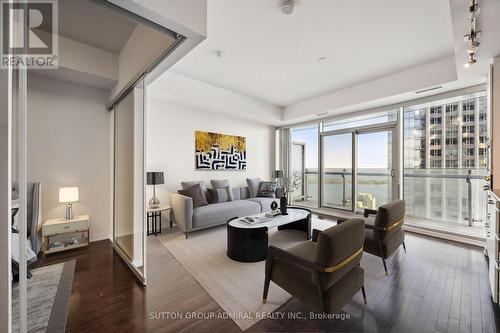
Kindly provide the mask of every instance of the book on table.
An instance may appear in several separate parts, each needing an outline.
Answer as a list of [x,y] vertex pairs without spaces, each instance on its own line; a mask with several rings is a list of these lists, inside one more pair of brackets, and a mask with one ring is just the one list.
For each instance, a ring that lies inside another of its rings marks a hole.
[[251,217],[240,218],[239,221],[241,222],[249,225],[253,225],[270,221],[270,219],[269,217],[261,216],[249,216]]

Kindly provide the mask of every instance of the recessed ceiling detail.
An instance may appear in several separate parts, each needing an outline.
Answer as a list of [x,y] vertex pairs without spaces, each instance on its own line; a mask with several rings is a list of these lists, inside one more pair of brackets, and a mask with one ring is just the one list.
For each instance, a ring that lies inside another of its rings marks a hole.
[[[172,70],[179,74],[281,106],[287,106],[316,96],[350,87],[454,55],[453,37],[448,0],[430,0],[414,1],[386,0],[383,7],[376,1],[357,0],[343,1],[321,0],[301,1],[292,15],[283,15],[279,8],[279,0],[254,0],[250,1],[217,0],[208,2],[208,38],[174,66]],[[222,58],[212,56],[215,49],[225,50]],[[315,59],[328,55],[328,61],[321,61],[321,67]]]

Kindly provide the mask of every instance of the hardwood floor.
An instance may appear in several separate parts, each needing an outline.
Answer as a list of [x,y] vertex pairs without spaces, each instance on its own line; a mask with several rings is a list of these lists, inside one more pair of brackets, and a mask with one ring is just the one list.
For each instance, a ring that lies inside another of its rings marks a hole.
[[[363,304],[361,295],[357,295],[343,310],[342,314],[349,315],[351,319],[327,321],[327,330],[333,332],[493,332],[500,326],[499,308],[490,301],[486,262],[481,249],[406,233],[408,254],[401,249],[388,261],[389,276],[385,276],[381,259],[364,253],[361,266],[365,269],[365,282],[368,304]],[[211,316],[224,316],[223,311],[153,235],[148,240],[148,287],[144,288],[136,281],[126,266],[113,251],[110,241],[94,242],[87,248],[43,257],[40,264],[45,265],[76,258],[76,269],[67,325],[67,332],[237,332],[241,331],[231,319],[223,318],[205,319]],[[285,319],[266,319],[251,327],[248,332],[276,331],[280,332],[307,332],[325,330],[325,320],[309,320],[310,312],[299,300],[293,299],[277,311]],[[186,314],[198,313],[202,318],[186,319]],[[305,319],[295,319],[287,317],[298,313]],[[167,318],[173,313],[185,318]]]

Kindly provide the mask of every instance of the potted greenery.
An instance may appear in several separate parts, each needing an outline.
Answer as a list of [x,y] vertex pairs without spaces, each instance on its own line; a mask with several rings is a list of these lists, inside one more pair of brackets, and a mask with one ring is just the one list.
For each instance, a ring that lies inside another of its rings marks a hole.
[[277,184],[277,197],[280,198],[280,209],[282,215],[288,215],[287,211],[288,199],[288,194],[296,191],[300,188],[301,184],[301,178],[298,172],[294,171],[291,177],[284,177],[278,178],[276,182]]

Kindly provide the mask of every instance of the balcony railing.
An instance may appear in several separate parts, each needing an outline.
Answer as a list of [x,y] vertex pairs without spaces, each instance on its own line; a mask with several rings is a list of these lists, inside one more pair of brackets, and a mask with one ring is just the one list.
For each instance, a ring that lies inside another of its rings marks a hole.
[[[439,169],[405,169],[404,176],[404,188],[407,211],[407,215],[414,221],[430,221],[482,227],[486,218],[486,194],[483,189],[486,170]],[[392,180],[391,173],[389,169],[360,170],[357,174],[357,184],[356,207],[358,211],[367,208],[374,209],[392,199]],[[350,209],[352,205],[352,171],[348,169],[328,169],[323,175],[323,207],[341,208]],[[304,175],[304,185],[302,190],[292,194],[293,203],[313,207],[318,207],[318,169],[306,169]]]

